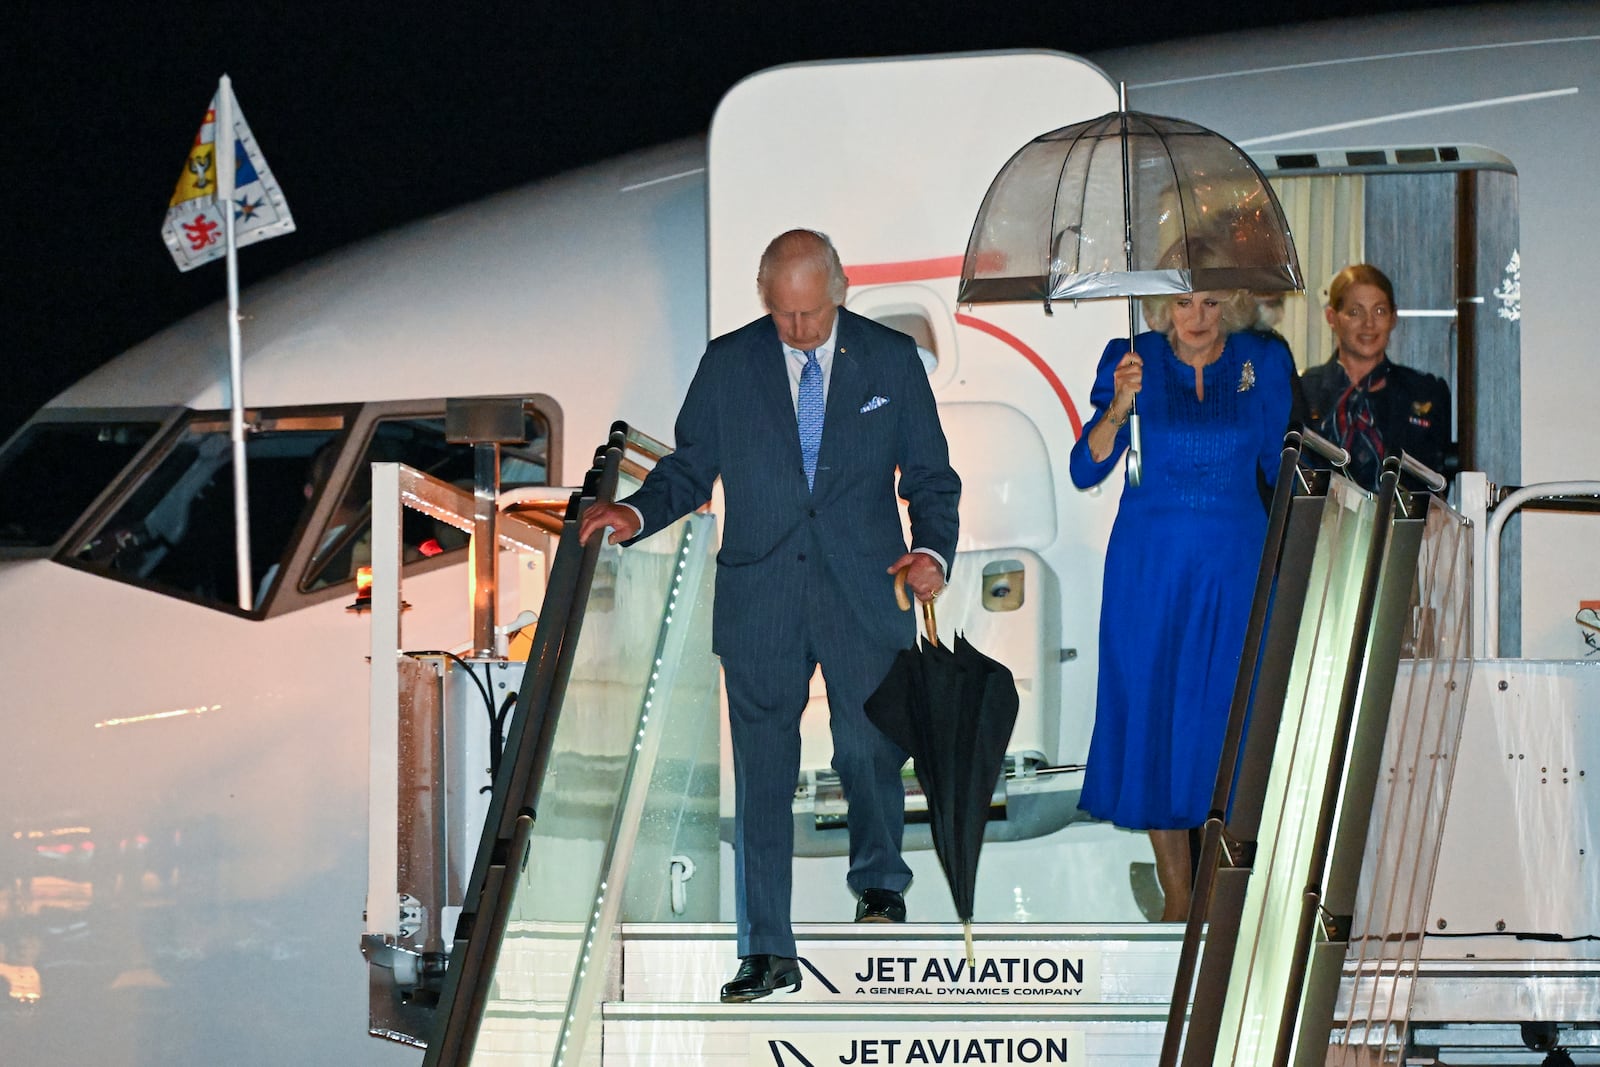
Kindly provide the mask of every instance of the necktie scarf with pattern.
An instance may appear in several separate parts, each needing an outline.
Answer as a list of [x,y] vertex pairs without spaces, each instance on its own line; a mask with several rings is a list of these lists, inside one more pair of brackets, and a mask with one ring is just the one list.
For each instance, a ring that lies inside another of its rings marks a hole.
[[797,418],[803,465],[809,489],[813,489],[824,419],[824,398],[822,370],[816,354],[816,349],[804,351],[806,359],[798,387]]
[[1324,416],[1321,432],[1350,453],[1349,473],[1355,481],[1369,488],[1376,488],[1386,449],[1378,430],[1373,395],[1387,386],[1389,364],[1386,358],[1360,381],[1349,386],[1340,396],[1333,409]]

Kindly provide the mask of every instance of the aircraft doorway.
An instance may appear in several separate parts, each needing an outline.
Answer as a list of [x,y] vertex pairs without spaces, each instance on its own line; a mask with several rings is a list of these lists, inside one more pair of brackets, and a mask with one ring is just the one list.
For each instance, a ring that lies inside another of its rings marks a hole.
[[[1455,470],[1483,470],[1493,485],[1521,484],[1520,276],[1517,174],[1510,161],[1486,149],[1469,146],[1422,146],[1399,148],[1352,148],[1256,154],[1255,159],[1272,182],[1290,220],[1306,283],[1305,293],[1286,297],[1277,329],[1287,338],[1301,370],[1333,358],[1333,339],[1323,316],[1329,280],[1347,263],[1368,262],[1384,271],[1394,283],[1398,321],[1387,351],[1394,362],[1441,376],[1450,385]],[[1500,612],[1509,655],[1519,654],[1515,635],[1520,631],[1520,531],[1514,518],[1503,540]]]
[[1461,469],[1483,469],[1496,483],[1514,483],[1520,476],[1519,300],[1517,296],[1517,178],[1508,161],[1480,149],[1426,148],[1274,153],[1258,158],[1289,214],[1306,282],[1305,293],[1287,298],[1281,325],[1302,370],[1333,357],[1333,341],[1322,315],[1329,279],[1348,263],[1369,262],[1383,270],[1394,282],[1399,320],[1388,350],[1393,361],[1445,377],[1456,404],[1452,418]]

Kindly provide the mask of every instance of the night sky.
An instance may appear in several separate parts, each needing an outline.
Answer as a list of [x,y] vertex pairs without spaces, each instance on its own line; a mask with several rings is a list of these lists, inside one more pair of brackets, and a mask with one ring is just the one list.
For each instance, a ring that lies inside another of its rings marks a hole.
[[226,272],[220,261],[180,274],[159,236],[168,200],[220,74],[230,73],[239,103],[288,201],[298,230],[240,251],[243,288],[302,261],[396,225],[585,163],[704,131],[720,96],[740,78],[766,67],[801,60],[1037,46],[1084,54],[1142,42],[1283,23],[1287,9],[1298,19],[1441,6],[1440,0],[1242,0],[1218,5],[1010,0],[966,4],[688,0],[615,3],[539,0],[444,5],[143,2],[13,2],[0,22],[0,81],[5,143],[0,181],[5,227],[0,274],[0,441],[70,381],[184,315],[222,298]]

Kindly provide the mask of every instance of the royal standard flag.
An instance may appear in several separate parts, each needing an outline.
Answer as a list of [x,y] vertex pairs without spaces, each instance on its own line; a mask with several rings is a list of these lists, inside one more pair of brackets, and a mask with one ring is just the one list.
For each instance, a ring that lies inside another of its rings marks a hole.
[[[223,207],[217,203],[217,118],[220,100],[215,95],[202,123],[172,197],[162,233],[165,242],[181,271],[187,271],[226,254]],[[232,102],[233,130],[232,145],[236,170],[231,206],[234,213],[236,248],[293,231],[295,226],[282,192],[263,157],[235,98]],[[225,149],[229,141],[225,130],[221,142]],[[219,87],[218,94],[232,89]]]

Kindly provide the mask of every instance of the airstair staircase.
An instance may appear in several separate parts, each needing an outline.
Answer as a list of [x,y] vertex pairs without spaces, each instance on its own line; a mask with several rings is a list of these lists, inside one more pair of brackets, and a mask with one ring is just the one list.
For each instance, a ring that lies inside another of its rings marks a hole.
[[804,974],[801,990],[783,997],[732,1006],[718,1003],[718,991],[735,961],[731,926],[625,925],[610,962],[610,993],[603,1009],[603,1067],[654,1067],[672,1064],[779,1065],[949,1063],[1154,1063],[1164,1030],[1181,929],[1157,924],[1105,925],[984,924],[976,932],[975,968],[968,965],[959,925],[908,923],[902,926],[809,923],[796,929]]
[[[415,878],[371,891],[402,899],[399,937],[370,922],[363,944],[373,973],[373,1034],[426,1046],[424,1067],[470,1063],[602,1067],[678,1064],[844,1065],[913,1064],[1446,1064],[1414,1040],[1420,1034],[1438,1050],[1464,1036],[1432,987],[1467,1005],[1480,991],[1418,958],[1466,690],[1459,588],[1465,524],[1432,496],[1399,497],[1392,472],[1377,498],[1344,484],[1297,510],[1280,489],[1270,536],[1292,546],[1264,561],[1251,640],[1234,713],[1255,701],[1254,735],[1273,742],[1236,751],[1246,789],[1208,825],[1188,924],[1063,922],[1059,902],[1081,893],[1128,892],[1129,865],[1080,833],[1067,877],[1046,838],[1004,841],[1008,874],[1040,901],[1036,921],[999,921],[980,910],[970,962],[959,924],[938,921],[885,925],[814,920],[849,910],[821,897],[795,902],[803,984],[794,994],[724,1006],[717,993],[736,965],[719,801],[719,678],[709,644],[713,517],[696,514],[621,555],[577,547],[574,521],[588,501],[619,496],[618,483],[644,474],[621,459],[638,441],[620,424],[565,518],[525,676],[494,683],[518,692],[471,873],[461,890]],[[913,919],[949,907],[937,875],[925,869],[909,897]],[[440,663],[400,675],[407,693],[427,690],[416,671],[438,670],[446,705],[473,663]],[[401,872],[465,867],[462,858],[408,856],[429,834],[401,835]],[[1299,479],[1296,449],[1286,448],[1279,486]],[[1408,1035],[1412,998],[1437,1013]],[[1497,1045],[1483,1063],[1537,1063]],[[1016,782],[1010,806],[1022,812],[1031,783]],[[1262,719],[1264,693],[1287,725]],[[814,868],[796,892],[824,881]]]

